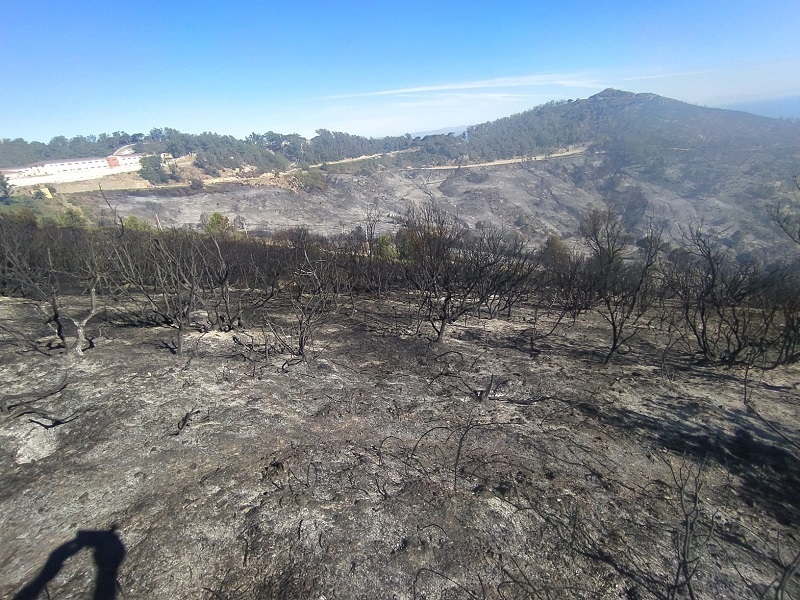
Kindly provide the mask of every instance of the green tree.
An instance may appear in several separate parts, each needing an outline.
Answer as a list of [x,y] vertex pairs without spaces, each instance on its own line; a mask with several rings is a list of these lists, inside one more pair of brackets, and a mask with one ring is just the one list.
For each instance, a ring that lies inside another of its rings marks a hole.
[[322,172],[318,169],[310,169],[307,171],[299,171],[294,174],[294,181],[299,187],[307,191],[323,191],[327,189],[327,182]]
[[89,225],[89,221],[80,208],[70,206],[62,213],[56,216],[55,221],[60,227],[77,228],[84,228]]
[[0,172],[0,200],[6,202],[10,199],[12,187],[7,178]]
[[168,183],[169,179],[169,175],[165,172],[161,157],[156,155],[143,157],[140,162],[141,166],[139,173],[142,178],[154,185],[162,185]]
[[148,231],[152,230],[152,226],[148,222],[133,215],[129,215],[129,216],[123,219],[123,224],[124,228],[135,231]]
[[382,260],[395,260],[398,255],[397,249],[392,238],[389,234],[383,233],[376,239],[374,254],[377,259]]
[[228,217],[217,211],[214,211],[208,218],[205,224],[205,230],[207,234],[216,235],[233,232],[233,227]]

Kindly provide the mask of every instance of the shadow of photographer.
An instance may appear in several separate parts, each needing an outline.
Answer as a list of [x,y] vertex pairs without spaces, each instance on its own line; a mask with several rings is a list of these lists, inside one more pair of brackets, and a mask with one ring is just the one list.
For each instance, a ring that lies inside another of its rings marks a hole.
[[52,552],[36,577],[22,588],[13,598],[13,600],[34,600],[56,576],[61,570],[68,559],[85,548],[91,548],[93,552],[93,559],[97,568],[93,600],[114,600],[117,596],[117,578],[118,570],[126,555],[125,546],[116,532],[116,527],[112,526],[109,530],[102,531],[86,530],[79,530],[75,538],[61,545]]

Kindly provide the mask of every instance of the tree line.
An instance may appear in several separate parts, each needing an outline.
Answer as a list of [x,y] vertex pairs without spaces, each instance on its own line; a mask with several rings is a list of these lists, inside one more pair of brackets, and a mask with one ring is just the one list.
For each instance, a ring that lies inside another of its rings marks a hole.
[[96,136],[77,136],[68,140],[62,136],[54,138],[48,143],[26,141],[22,139],[0,140],[0,167],[22,166],[40,161],[107,156],[126,144],[132,144],[135,151],[152,154],[168,153],[175,157],[196,154],[196,165],[210,175],[215,176],[223,169],[251,168],[254,173],[285,170],[292,163],[303,166],[411,148],[420,138],[412,139],[409,135],[376,139],[321,129],[309,140],[297,134],[286,135],[269,132],[262,134],[252,133],[244,139],[214,133],[188,134],[169,128],[154,128],[147,134],[118,132]]
[[140,133],[130,134],[123,132],[115,132],[111,134],[104,133],[99,135],[76,136],[70,139],[63,136],[54,137],[47,143],[35,141],[28,142],[21,138],[0,140],[0,168],[15,167],[23,166],[41,161],[108,156],[121,147],[128,144],[141,142],[145,139],[145,135]]
[[[520,343],[531,351],[558,327],[593,312],[606,323],[607,339],[601,355],[606,362],[628,349],[643,329],[659,330],[665,356],[678,353],[688,360],[705,363],[780,365],[800,360],[800,271],[797,260],[762,264],[741,259],[719,241],[718,234],[701,224],[683,226],[680,235],[666,239],[664,227],[652,222],[644,238],[634,239],[613,209],[587,211],[581,226],[582,248],[572,248],[553,236],[541,248],[531,248],[518,236],[494,228],[474,230],[433,204],[410,207],[395,235],[377,233],[378,211],[370,210],[361,225],[348,234],[325,238],[298,227],[259,237],[240,234],[223,215],[212,215],[203,231],[186,229],[158,230],[130,217],[100,228],[69,221],[42,223],[28,210],[0,214],[0,293],[34,300],[54,338],[51,347],[82,353],[93,345],[91,331],[103,320],[173,328],[170,349],[182,354],[187,330],[238,331],[249,351],[303,358],[320,324],[336,313],[364,313],[366,303],[391,303],[406,331],[431,336],[434,342],[444,342],[451,327],[463,319],[510,318],[522,306],[535,316]],[[253,331],[262,332],[257,344]]]

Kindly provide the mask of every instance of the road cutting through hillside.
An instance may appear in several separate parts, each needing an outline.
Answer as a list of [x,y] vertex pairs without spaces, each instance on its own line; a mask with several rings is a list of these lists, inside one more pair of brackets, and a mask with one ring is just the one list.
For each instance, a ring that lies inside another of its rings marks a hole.
[[408,170],[450,170],[462,168],[469,168],[493,166],[544,160],[582,154],[586,153],[587,147],[579,147],[574,149],[570,149],[563,152],[527,157],[521,157],[509,159],[503,159],[489,162],[439,166],[421,167],[409,167]]

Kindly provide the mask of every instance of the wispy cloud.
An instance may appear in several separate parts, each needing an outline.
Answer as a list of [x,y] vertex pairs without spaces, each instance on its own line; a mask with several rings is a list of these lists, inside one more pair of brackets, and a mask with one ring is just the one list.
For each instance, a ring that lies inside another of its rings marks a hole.
[[[587,69],[582,71],[532,74],[380,89],[314,98],[315,126],[340,131],[376,136],[437,129],[448,126],[480,123],[523,111],[551,100],[572,97],[587,97],[609,87],[635,92],[649,92],[689,102],[708,104],[717,95],[723,99],[738,98],[751,89],[774,91],[775,85],[769,85],[769,79],[782,80],[772,72],[780,70],[784,81],[788,69],[757,65],[746,71],[728,68],[693,69],[684,65],[664,66],[660,70],[652,67],[642,68]],[[747,73],[748,88],[744,90],[742,72]],[[722,100],[714,100],[713,104],[723,104]]]
[[625,77],[620,80],[625,81],[629,81],[652,80],[673,78],[682,77],[688,77],[701,75],[705,75],[713,73],[720,73],[725,71],[718,69],[716,70],[684,71],[680,72],[673,72],[631,76]]
[[406,95],[401,95],[387,103],[382,104],[382,106],[417,106],[442,105],[450,105],[463,102],[503,102],[523,100],[536,97],[528,94],[518,94],[498,92],[455,93],[450,92],[446,93],[434,93],[420,97],[412,94]]
[[[355,93],[317,97],[298,114],[313,115],[313,127],[377,137],[481,123],[524,111],[552,100],[587,97],[609,87],[635,92],[652,93],[693,103],[720,106],[744,98],[746,94],[757,92],[765,97],[797,95],[797,86],[787,82],[786,73],[795,71],[798,64],[790,65],[769,63],[740,66],[678,64],[654,66],[622,67],[555,72],[443,82],[427,85],[386,87]],[[303,133],[313,129],[304,122],[294,127]]]
[[554,86],[576,88],[598,87],[599,83],[585,74],[577,73],[569,74],[540,74],[497,78],[422,86],[409,87],[348,94],[326,96],[325,99],[337,99],[384,96],[399,96],[413,94],[422,94],[435,92],[486,89],[513,88],[543,86]]

